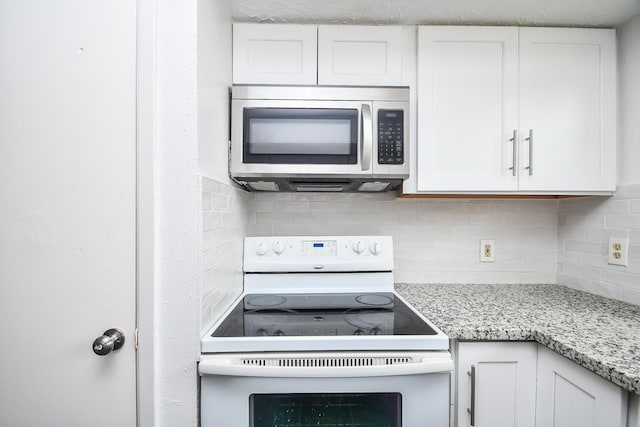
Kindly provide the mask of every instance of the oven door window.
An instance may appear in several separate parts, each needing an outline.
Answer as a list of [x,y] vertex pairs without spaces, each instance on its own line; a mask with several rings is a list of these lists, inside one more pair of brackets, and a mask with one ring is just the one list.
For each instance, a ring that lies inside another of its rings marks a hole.
[[293,164],[357,164],[358,127],[358,109],[290,108],[245,108],[243,114],[243,163]]
[[321,427],[336,426],[353,427],[357,426],[378,427],[402,427],[401,416],[402,397],[400,393],[308,393],[303,394],[250,394],[250,427],[301,427],[312,426]]

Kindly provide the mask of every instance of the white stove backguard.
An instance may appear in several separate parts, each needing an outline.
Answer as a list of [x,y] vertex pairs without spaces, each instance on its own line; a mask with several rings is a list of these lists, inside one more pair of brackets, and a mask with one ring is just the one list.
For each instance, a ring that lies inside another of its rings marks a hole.
[[244,248],[244,273],[303,272],[315,273],[330,272],[363,272],[368,271],[389,272],[393,271],[393,245],[391,236],[278,236],[274,237],[246,237]]

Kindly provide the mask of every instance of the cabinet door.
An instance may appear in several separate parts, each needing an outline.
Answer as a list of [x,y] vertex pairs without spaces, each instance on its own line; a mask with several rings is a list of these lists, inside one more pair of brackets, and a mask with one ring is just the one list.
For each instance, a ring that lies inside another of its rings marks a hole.
[[315,85],[317,68],[317,25],[263,24],[249,24],[235,23],[233,27],[233,84],[302,84]]
[[432,192],[468,192],[515,191],[517,187],[515,144],[510,140],[518,127],[517,101],[518,28],[500,27],[445,27],[420,27],[418,34],[418,71],[417,190]]
[[320,25],[318,32],[318,84],[323,85],[389,86],[397,86],[402,84],[402,26],[364,26]]
[[[557,191],[615,191],[616,121],[616,83],[615,30],[593,29],[537,28],[520,28],[520,147],[522,153],[520,167],[520,190]],[[525,140],[532,132],[532,142]]]
[[538,353],[538,379],[536,425],[540,427],[622,427],[626,426],[627,393],[619,387],[558,354],[548,349],[541,347]]
[[[475,380],[473,414],[474,412],[474,427],[533,427],[535,423],[536,366],[537,344],[530,342],[472,342],[458,344],[458,370],[457,427],[471,426],[471,415],[468,410],[472,410],[472,380]],[[469,374],[474,370],[474,378]]]

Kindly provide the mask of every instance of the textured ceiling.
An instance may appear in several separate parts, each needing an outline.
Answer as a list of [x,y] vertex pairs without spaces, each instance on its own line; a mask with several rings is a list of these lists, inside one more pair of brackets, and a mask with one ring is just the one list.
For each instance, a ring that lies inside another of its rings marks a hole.
[[640,0],[232,0],[233,16],[235,21],[353,24],[461,24],[502,25],[588,26],[599,27],[614,27],[625,23],[640,13]]

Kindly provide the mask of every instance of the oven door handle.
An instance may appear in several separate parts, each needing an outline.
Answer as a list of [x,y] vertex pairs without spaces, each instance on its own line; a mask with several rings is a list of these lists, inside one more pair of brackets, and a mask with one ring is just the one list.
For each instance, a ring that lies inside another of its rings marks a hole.
[[447,373],[453,370],[453,360],[449,357],[436,358],[428,357],[424,358],[418,363],[395,364],[368,366],[345,366],[310,367],[298,366],[271,366],[247,365],[235,362],[239,359],[231,358],[209,357],[203,355],[199,364],[199,375],[217,375],[247,377],[309,378],[318,378],[322,377],[329,378],[372,377],[443,373]]

